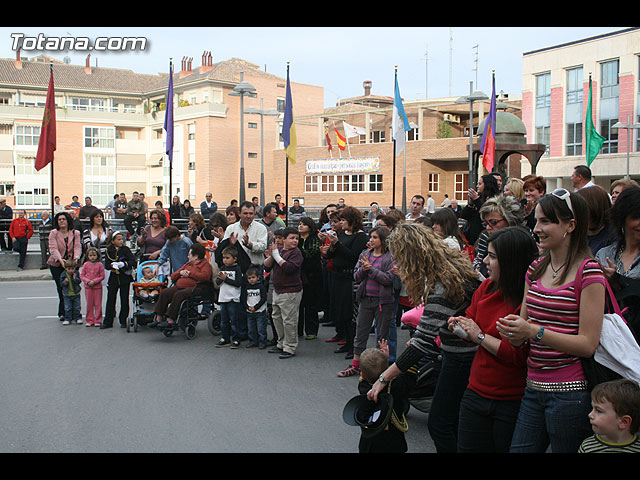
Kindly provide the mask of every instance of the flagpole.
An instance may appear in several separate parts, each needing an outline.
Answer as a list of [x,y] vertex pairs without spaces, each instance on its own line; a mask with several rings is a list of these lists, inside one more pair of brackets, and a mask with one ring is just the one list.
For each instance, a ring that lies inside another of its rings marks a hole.
[[[50,183],[51,181],[50,190],[51,212],[51,216],[53,217],[55,213],[54,208],[54,169],[53,162],[54,161],[50,162]],[[50,73],[52,77],[53,75],[53,64],[50,64]],[[54,100],[54,108],[55,106],[55,98]]]
[[[285,177],[285,225],[288,226],[288,210],[289,212],[288,205],[288,188],[289,166],[289,162],[288,155],[289,154],[285,153],[286,172]],[[287,78],[289,81],[289,69],[291,63],[287,62]]]
[[[393,138],[393,182],[392,199],[392,203],[394,210],[396,205],[395,199],[396,187],[395,189],[396,181],[396,140],[397,139]],[[397,65],[395,65],[394,80],[394,89],[397,84]],[[395,133],[394,131],[392,137],[395,137]],[[395,97],[395,91],[394,94]],[[407,212],[402,212],[405,213]]]
[[[169,159],[169,188],[168,203],[170,208],[172,204],[172,159],[170,154]],[[172,68],[172,57],[170,57],[170,73],[169,71],[170,78],[170,82],[172,82],[173,71]],[[173,103],[173,98],[167,98],[166,104],[166,108],[169,108],[169,102],[171,102],[171,108],[173,108],[172,101]]]

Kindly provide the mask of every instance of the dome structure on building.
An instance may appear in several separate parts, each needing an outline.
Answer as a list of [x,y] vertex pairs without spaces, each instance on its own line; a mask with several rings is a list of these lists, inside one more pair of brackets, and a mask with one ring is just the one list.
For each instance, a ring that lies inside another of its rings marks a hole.
[[[496,112],[496,143],[517,144],[525,144],[527,132],[525,125],[515,114],[504,111],[498,110]],[[482,139],[484,128],[487,118],[486,116],[478,126],[477,133],[478,137]]]

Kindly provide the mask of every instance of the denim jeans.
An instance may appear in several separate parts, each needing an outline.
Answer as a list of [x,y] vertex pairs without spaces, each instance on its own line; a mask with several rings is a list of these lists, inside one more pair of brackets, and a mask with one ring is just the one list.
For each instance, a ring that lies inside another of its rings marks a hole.
[[521,400],[497,400],[484,397],[467,388],[462,398],[459,413],[458,436],[458,453],[508,453],[520,406]]
[[457,453],[457,437],[460,402],[468,384],[469,375],[475,352],[462,354],[443,352],[441,369],[435,389],[428,420],[428,429],[436,448],[437,453]]
[[267,342],[267,332],[266,328],[267,324],[266,311],[262,311],[260,312],[247,312],[248,335],[250,343],[254,345],[266,346]]
[[510,452],[519,453],[544,453],[550,445],[552,453],[576,453],[584,439],[593,434],[588,415],[592,408],[589,392],[583,391],[556,393],[536,391],[527,387],[523,397],[511,445]]
[[238,328],[238,321],[242,308],[240,302],[226,302],[220,303],[221,317],[221,338],[228,341],[232,340],[236,341],[240,341],[240,338]]
[[80,294],[72,296],[64,296],[64,315],[65,321],[74,321],[82,319],[81,308],[81,296]]
[[20,268],[24,268],[25,264],[26,257],[28,244],[28,237],[23,237],[21,238],[16,238],[16,240],[13,244],[13,250],[19,253],[19,257],[18,266]]

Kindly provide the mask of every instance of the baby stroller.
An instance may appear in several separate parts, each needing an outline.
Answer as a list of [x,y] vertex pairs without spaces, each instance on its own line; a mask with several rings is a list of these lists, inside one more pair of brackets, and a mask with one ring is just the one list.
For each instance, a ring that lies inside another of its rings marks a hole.
[[[422,357],[418,363],[418,371],[416,381],[409,395],[409,404],[418,410],[425,413],[429,412],[437,381],[439,376],[442,360],[441,352],[434,352],[434,355],[426,355]],[[419,323],[422,312],[422,305],[406,312],[402,317],[401,321],[408,327],[410,336],[413,336]],[[438,336],[436,343],[440,340]]]
[[[166,279],[162,273],[158,272],[158,266],[157,261],[149,261],[141,262],[138,266],[135,273],[136,277],[134,283],[132,283],[133,289],[134,312],[132,316],[128,318],[126,328],[128,332],[132,331],[137,332],[139,325],[145,325],[151,322],[155,316],[154,310],[159,294],[167,285]],[[143,283],[144,278],[143,271],[146,267],[151,267],[156,274],[158,282],[148,283]]]

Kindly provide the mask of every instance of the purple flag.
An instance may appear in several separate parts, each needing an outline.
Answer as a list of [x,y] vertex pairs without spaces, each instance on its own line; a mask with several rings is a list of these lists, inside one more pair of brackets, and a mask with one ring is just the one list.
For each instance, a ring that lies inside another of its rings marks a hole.
[[164,129],[166,133],[166,152],[169,157],[170,166],[172,163],[173,152],[174,134],[173,109],[173,70],[172,63],[170,63],[170,70],[169,83],[166,104],[165,118]]

